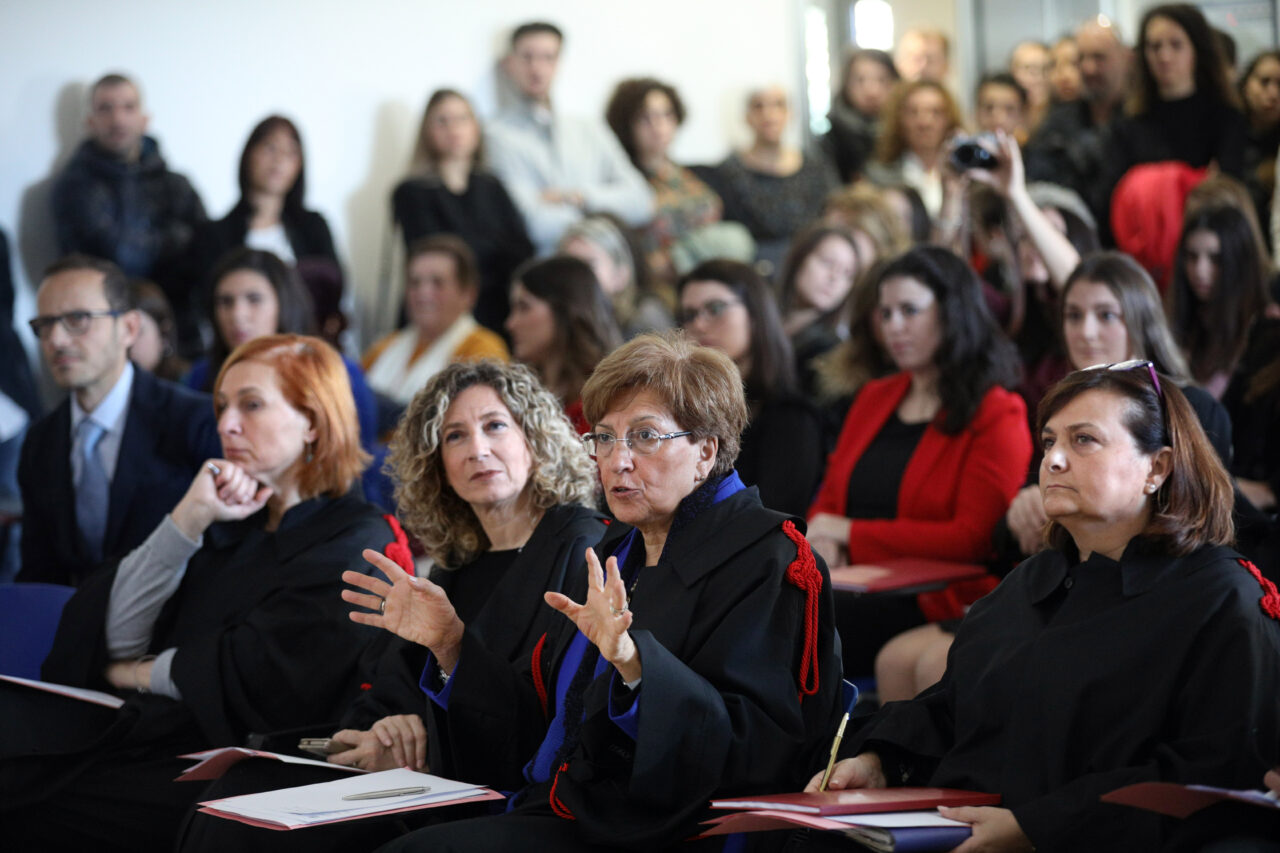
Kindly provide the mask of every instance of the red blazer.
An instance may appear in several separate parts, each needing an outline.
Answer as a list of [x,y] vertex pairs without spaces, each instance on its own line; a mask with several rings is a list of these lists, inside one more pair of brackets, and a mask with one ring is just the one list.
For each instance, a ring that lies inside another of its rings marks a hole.
[[[1014,393],[995,386],[987,392],[968,426],[957,435],[947,435],[930,423],[904,470],[898,493],[898,512],[894,519],[852,520],[849,528],[848,549],[851,563],[869,563],[897,557],[916,557],[981,564],[991,555],[991,532],[1024,482],[1032,450],[1024,401]],[[849,410],[836,447],[828,461],[825,479],[808,516],[824,513],[845,516],[849,478],[858,460],[901,402],[910,387],[910,374],[901,373],[866,383]],[[921,595],[921,608],[930,619],[959,618],[965,606],[995,586],[994,579],[956,583],[946,590],[945,603],[934,592]]]

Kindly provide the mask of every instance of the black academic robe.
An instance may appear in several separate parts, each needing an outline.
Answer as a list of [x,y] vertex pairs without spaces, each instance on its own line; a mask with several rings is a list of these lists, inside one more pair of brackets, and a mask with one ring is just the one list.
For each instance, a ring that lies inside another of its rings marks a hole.
[[[503,574],[501,584],[489,590],[476,589],[466,566],[452,571],[436,568],[430,576],[456,601],[484,601],[479,610],[459,610],[459,617],[497,652],[507,654],[510,660],[527,659],[536,641],[559,616],[543,599],[544,591],[562,591],[567,577],[583,574],[585,549],[598,543],[607,530],[602,514],[577,505],[557,505],[547,510],[532,535]],[[367,730],[383,716],[418,713],[426,718],[429,745],[428,762],[432,773],[443,774],[452,761],[441,745],[449,742],[442,728],[448,721],[431,713],[419,683],[428,653],[425,648],[385,632],[365,656],[370,666],[362,669],[362,686],[367,687],[349,707],[338,726],[313,733],[325,737],[337,728]],[[242,761],[201,795],[201,801],[346,777],[346,772],[263,761]],[[273,834],[214,817],[191,814],[179,844],[183,853],[274,850],[277,841]],[[403,831],[397,821],[363,822],[311,829],[297,838],[291,849],[313,852],[368,850]],[[300,732],[292,731],[267,744],[267,749],[294,751]],[[436,820],[446,815],[434,811],[422,817]]]
[[[629,605],[635,617],[631,631],[643,664],[643,682],[630,694],[611,668],[587,684],[580,698],[585,714],[578,745],[553,783],[528,786],[519,796],[520,808],[551,813],[549,803],[572,814],[582,843],[654,851],[694,835],[712,797],[800,789],[819,760],[840,715],[841,671],[833,624],[830,582],[821,559],[812,556],[795,522],[761,506],[756,490],[750,487],[706,508],[682,526],[674,525],[657,566],[640,568]],[[449,747],[456,775],[508,788],[526,785],[519,773],[547,732],[548,708],[539,697],[539,683],[553,704],[561,659],[578,631],[566,618],[536,649],[533,667],[515,667],[488,648],[479,632],[467,630],[448,700]],[[608,717],[611,698],[617,710],[639,701],[638,739],[633,740]],[[813,587],[809,596],[789,580],[807,560]],[[416,849],[429,842],[432,829],[407,837],[396,849]],[[585,599],[585,577],[577,579],[570,594],[579,602]],[[632,556],[642,556],[643,540],[637,536]]]
[[1098,802],[1102,794],[1132,783],[1155,780],[1245,788],[1258,788],[1265,772],[1280,759],[1280,600],[1269,617],[1264,608],[1264,590],[1230,548],[1207,547],[1181,558],[1162,555],[1148,540],[1134,539],[1118,563],[1099,554],[1080,564],[1059,551],[1045,551],[1027,560],[987,596],[974,604],[959,628],[943,679],[912,701],[889,704],[841,749],[844,756],[872,750],[880,754],[890,785],[934,785],[999,793],[1038,851],[1155,851],[1169,826],[1152,813]]
[[[68,801],[82,805],[91,798],[76,799],[81,785],[93,784],[98,768],[108,773],[139,766],[130,783],[141,798],[163,802],[196,796],[200,786],[168,786],[175,773],[161,764],[158,778],[141,769],[154,759],[168,760],[182,752],[241,744],[250,733],[335,720],[359,691],[357,664],[375,630],[351,622],[341,595],[343,570],[373,571],[360,555],[364,548],[383,550],[395,537],[385,518],[362,499],[350,494],[339,498],[314,497],[288,510],[275,533],[264,532],[265,511],[242,522],[215,525],[206,531],[204,547],[193,556],[178,590],[163,607],[153,633],[150,653],[177,647],[170,673],[183,698],[132,694],[121,709],[103,714],[103,708],[10,686],[0,700],[4,732],[0,736],[0,822],[67,808]],[[109,691],[102,674],[107,661],[103,628],[115,568],[91,576],[66,605],[53,649],[42,670],[45,680]],[[137,849],[148,849],[147,833],[175,824],[185,807],[156,817],[141,813]],[[131,792],[119,799],[130,805]]]

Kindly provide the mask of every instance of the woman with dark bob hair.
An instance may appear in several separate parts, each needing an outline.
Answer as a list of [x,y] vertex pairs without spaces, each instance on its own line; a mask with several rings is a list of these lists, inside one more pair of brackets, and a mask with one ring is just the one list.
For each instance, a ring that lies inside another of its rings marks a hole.
[[[432,651],[422,683],[429,699],[451,723],[467,725],[449,743],[460,776],[517,791],[506,814],[422,829],[384,848],[389,851],[664,849],[694,835],[710,798],[799,788],[839,712],[840,679],[826,571],[792,520],[764,508],[732,468],[748,413],[738,372],[728,356],[679,336],[643,335],[603,359],[584,389],[585,411],[595,430],[587,437],[620,538],[600,555],[587,550],[587,572],[570,577],[570,594],[547,593],[547,603],[565,615],[538,645],[530,663],[515,666],[488,651],[485,637],[462,622],[435,589],[379,561],[392,584],[349,573],[344,577],[372,594],[345,593],[346,599],[365,608],[351,618],[395,631]],[[683,850],[720,849],[719,840],[680,846]]]
[[744,482],[758,487],[762,502],[770,508],[802,517],[813,499],[822,474],[828,447],[822,419],[817,409],[799,393],[791,347],[783,330],[771,289],[751,266],[733,261],[721,260],[700,263],[679,282],[681,325],[699,344],[719,349],[731,358],[742,374],[751,420],[743,434],[736,467]]
[[[865,564],[894,558],[913,557],[971,563],[984,561],[992,551],[991,532],[1023,481],[1031,451],[1024,403],[1011,389],[1018,380],[1017,352],[999,331],[985,303],[977,276],[961,258],[943,248],[915,248],[884,266],[868,284],[878,295],[880,334],[899,372],[864,384],[849,410],[810,516],[809,538],[832,564]],[[846,673],[870,674],[875,653],[891,636],[922,623],[961,618],[965,607],[994,586],[994,578],[958,582],[941,591],[868,603],[868,598],[838,598]]]
[[[527,660],[539,638],[562,619],[542,602],[543,591],[559,591],[580,575],[584,551],[599,542],[606,529],[603,515],[590,508],[598,496],[595,467],[557,402],[526,366],[483,361],[451,364],[433,376],[411,401],[392,441],[389,463],[395,481],[398,515],[434,563],[429,578],[465,625],[485,637],[486,651],[514,664]],[[367,679],[371,686],[346,710],[337,728],[321,731],[346,748],[329,756],[329,763],[374,771],[409,766],[456,778],[470,778],[454,753],[448,717],[426,701],[419,686],[428,649],[381,631],[385,646]],[[348,773],[262,760],[240,762],[202,800],[340,778]],[[183,840],[182,851],[274,850],[273,835],[234,822],[196,814]],[[290,847],[301,850],[368,850],[398,835],[397,824],[360,822],[312,830]],[[298,735],[294,731],[286,749],[292,751]]]
[[514,359],[531,366],[545,386],[561,400],[570,419],[581,434],[591,428],[582,413],[582,388],[598,362],[623,341],[611,308],[590,266],[577,258],[561,255],[528,263],[517,270],[511,286],[511,312],[504,327],[511,336]]
[[1182,393],[1146,361],[1134,361],[1076,371],[1052,389],[1040,404],[1041,488],[1050,522],[1045,531],[1050,548],[1025,561],[994,591],[973,606],[960,626],[942,680],[912,700],[888,704],[845,744],[830,783],[833,789],[920,785],[957,787],[1001,794],[1001,807],[942,809],[943,815],[973,825],[968,847],[993,851],[1156,851],[1172,825],[1152,814],[1100,802],[1101,795],[1133,783],[1153,780],[1252,789],[1280,757],[1280,593],[1229,546],[1233,539],[1231,481]]
[[68,603],[42,674],[53,683],[124,692],[129,698],[119,710],[73,702],[48,694],[4,695],[6,741],[0,745],[0,816],[7,838],[25,849],[171,849],[180,818],[202,788],[172,782],[190,764],[173,756],[210,748],[242,745],[249,734],[330,721],[359,694],[359,665],[373,636],[348,622],[339,595],[342,570],[370,571],[359,555],[363,549],[380,550],[404,536],[354,489],[365,463],[346,372],[337,353],[320,339],[282,334],[258,338],[235,349],[219,372],[213,393],[223,454],[202,464],[187,492],[147,540],[117,564],[90,577]]
[[[207,223],[194,237],[193,248],[197,258],[197,281],[212,282],[209,277],[218,261],[237,246],[271,252],[296,270],[304,287],[320,292],[333,289],[341,293],[344,279],[328,224],[320,213],[305,209],[305,161],[300,131],[290,119],[275,114],[262,120],[252,130],[242,152],[237,172],[240,199],[223,219]],[[327,322],[329,318],[315,317],[312,322],[319,330]]]

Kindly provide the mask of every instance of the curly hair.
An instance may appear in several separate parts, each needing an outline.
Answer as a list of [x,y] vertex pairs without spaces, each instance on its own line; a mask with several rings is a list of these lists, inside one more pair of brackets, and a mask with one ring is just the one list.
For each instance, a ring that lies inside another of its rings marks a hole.
[[946,136],[964,127],[963,117],[954,97],[944,85],[933,81],[919,80],[901,84],[895,90],[882,116],[880,134],[873,157],[880,163],[889,164],[896,162],[908,149],[902,126],[907,102],[920,91],[930,90],[939,94],[943,100],[949,126]]
[[668,97],[678,125],[682,125],[687,115],[685,106],[676,89],[671,85],[651,77],[625,79],[618,83],[607,105],[605,115],[606,121],[633,164],[643,172],[635,139],[634,124],[644,107],[649,92],[658,92]]
[[496,392],[520,428],[534,462],[525,489],[532,506],[544,510],[559,504],[594,505],[597,491],[596,469],[554,395],[544,388],[532,371],[523,365],[486,361],[451,364],[433,377],[412,399],[390,443],[387,468],[395,483],[395,497],[403,526],[420,540],[428,555],[440,566],[454,569],[471,561],[491,545],[473,509],[448,484],[441,455],[440,431],[449,407],[465,389],[485,384]]

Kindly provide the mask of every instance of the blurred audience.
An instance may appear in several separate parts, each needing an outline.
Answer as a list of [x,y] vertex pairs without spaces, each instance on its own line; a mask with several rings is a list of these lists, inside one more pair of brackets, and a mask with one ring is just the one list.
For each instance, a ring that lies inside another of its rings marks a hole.
[[823,141],[842,182],[847,184],[859,179],[865,164],[872,155],[880,130],[880,118],[894,87],[900,79],[891,56],[882,50],[861,48],[851,52],[844,66],[839,90],[833,94],[828,118],[831,127]]
[[1266,238],[1271,241],[1271,199],[1274,194],[1277,156],[1280,152],[1280,51],[1272,49],[1258,54],[1246,67],[1239,80],[1239,89],[1247,123],[1247,134],[1243,175]]
[[901,36],[894,54],[894,62],[900,77],[909,83],[923,80],[943,84],[949,72],[950,40],[946,34],[936,29],[913,28],[905,31]]
[[782,270],[778,300],[782,318],[782,326],[794,352],[802,392],[809,397],[813,396],[816,382],[813,361],[847,338],[847,306],[852,298],[857,281],[870,264],[864,260],[856,240],[847,229],[817,224],[801,232],[793,242]]
[[872,182],[882,186],[904,184],[915,190],[919,194],[930,217],[936,219],[944,205],[944,177],[948,139],[963,128],[963,120],[958,106],[949,91],[941,84],[927,80],[907,83],[897,89],[886,110],[874,160],[867,164],[866,175]]
[[1025,93],[1024,110],[1023,139],[1037,127],[1045,115],[1051,103],[1051,71],[1054,60],[1050,47],[1042,41],[1031,40],[1021,42],[1015,46],[1010,56],[1008,71]]
[[1074,35],[1066,35],[1055,42],[1051,50],[1051,64],[1049,74],[1050,96],[1050,104],[1073,102],[1080,98],[1083,90],[1079,65],[1080,61],[1078,46]]
[[534,253],[524,222],[501,180],[488,170],[479,122],[468,99],[456,90],[440,88],[429,97],[421,122],[408,177],[397,185],[391,199],[393,219],[399,227],[406,251],[423,237],[450,233],[464,240],[476,257],[478,268],[478,293],[473,314],[482,326],[500,332],[508,311],[508,287],[512,271]]
[[626,339],[645,332],[667,330],[675,324],[666,297],[674,302],[674,288],[653,288],[650,272],[640,258],[640,250],[630,231],[620,221],[608,214],[597,214],[585,218],[566,230],[559,247],[559,252],[583,260],[590,266],[612,307],[617,324]]
[[177,354],[176,324],[172,309],[160,288],[148,280],[135,278],[129,280],[129,303],[138,313],[139,326],[137,336],[129,350],[129,358],[137,366],[165,380],[179,383],[190,369],[190,363]]

